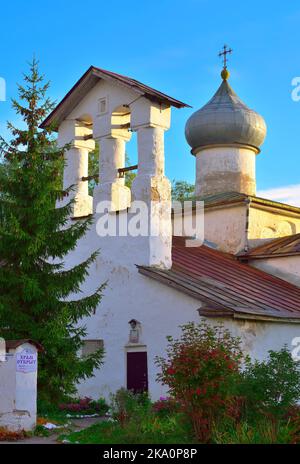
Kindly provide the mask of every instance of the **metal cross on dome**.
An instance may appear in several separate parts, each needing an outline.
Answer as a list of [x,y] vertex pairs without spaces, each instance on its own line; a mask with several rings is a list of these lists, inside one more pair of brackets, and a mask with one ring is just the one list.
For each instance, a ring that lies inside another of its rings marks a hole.
[[226,44],[223,47],[223,51],[218,54],[219,57],[223,57],[223,62],[224,69],[227,69],[227,64],[228,58],[227,60],[227,55],[232,53],[234,51],[230,48],[228,48]]

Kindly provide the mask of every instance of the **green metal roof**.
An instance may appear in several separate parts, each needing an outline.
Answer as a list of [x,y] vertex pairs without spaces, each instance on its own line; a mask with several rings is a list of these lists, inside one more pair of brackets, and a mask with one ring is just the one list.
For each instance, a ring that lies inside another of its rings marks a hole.
[[296,214],[300,214],[300,208],[298,207],[275,201],[241,193],[235,192],[226,192],[207,196],[194,198],[194,201],[204,201],[205,208],[216,207],[224,205],[238,204],[245,203],[251,203],[268,206],[273,208],[285,210],[296,213]]

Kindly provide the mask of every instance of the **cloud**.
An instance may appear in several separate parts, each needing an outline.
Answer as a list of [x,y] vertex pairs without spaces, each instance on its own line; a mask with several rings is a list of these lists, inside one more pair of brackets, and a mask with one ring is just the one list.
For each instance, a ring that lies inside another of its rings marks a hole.
[[262,190],[258,191],[257,196],[268,199],[281,202],[300,207],[300,184],[292,185],[274,188],[272,189]]

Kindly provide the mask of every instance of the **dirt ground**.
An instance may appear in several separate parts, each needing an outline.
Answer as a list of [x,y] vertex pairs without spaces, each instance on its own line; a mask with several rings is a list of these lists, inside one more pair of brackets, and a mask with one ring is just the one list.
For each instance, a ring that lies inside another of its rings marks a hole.
[[[31,444],[59,444],[57,441],[57,437],[62,434],[62,430],[57,434],[54,433],[47,437],[41,437],[39,436],[26,438],[21,440],[9,442],[8,441],[0,442],[0,445],[5,444],[24,444],[22,445]],[[104,419],[100,418],[95,417],[91,418],[71,419],[70,420],[74,432],[82,430]]]

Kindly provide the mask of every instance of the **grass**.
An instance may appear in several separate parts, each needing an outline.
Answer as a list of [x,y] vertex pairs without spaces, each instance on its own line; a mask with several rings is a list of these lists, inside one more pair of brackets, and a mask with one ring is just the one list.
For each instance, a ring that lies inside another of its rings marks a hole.
[[[103,399],[99,399],[98,401],[84,401],[83,409],[77,409],[77,406],[81,400],[73,400],[73,402],[67,403],[63,408],[51,403],[42,401],[38,401],[38,416],[37,425],[33,433],[34,435],[47,437],[59,433],[70,433],[72,430],[72,418],[74,419],[96,414],[99,416],[104,416],[107,411],[108,407]],[[48,429],[44,426],[47,422],[55,424],[57,427],[53,429]],[[68,403],[72,407],[68,410]],[[75,406],[75,410],[70,409]]]
[[103,421],[93,425],[79,432],[74,432],[68,435],[64,434],[59,437],[59,441],[67,440],[71,443],[82,444],[191,444],[195,442],[190,438],[189,432],[181,424],[175,416],[169,418],[145,420],[142,424],[137,424],[134,420],[122,428],[118,423],[107,421]]
[[[193,444],[198,442],[192,438],[192,430],[185,425],[180,414],[175,414],[167,417],[159,417],[152,415],[139,421],[137,417],[122,426],[116,421],[106,420],[95,424],[79,432],[64,433],[59,437],[59,441],[67,440],[69,442],[75,444],[189,444]],[[213,444],[285,444],[298,442],[293,440],[293,430],[289,422],[282,422],[275,424],[267,420],[261,420],[254,424],[249,424],[246,420],[236,424],[226,421],[220,424],[214,429],[210,442]]]
[[281,422],[274,424],[267,420],[256,421],[255,425],[244,421],[235,425],[229,423],[220,425],[217,430],[214,430],[213,437],[213,443],[218,444],[289,444],[293,442],[293,431],[289,422]]
[[[146,395],[136,395],[121,388],[112,398],[110,405],[111,418],[100,419],[93,425],[80,431],[74,432],[71,427],[55,431],[60,434],[58,441],[63,441],[75,444],[170,444],[193,444],[198,442],[194,437],[197,431],[193,427],[191,418],[178,408],[176,403],[163,400],[153,404]],[[300,422],[298,408],[294,412],[290,411],[288,417],[277,417],[260,414],[252,416],[244,415],[237,420],[229,416],[221,416],[212,426],[209,442],[213,444],[277,444],[300,443]],[[48,420],[60,423],[65,420],[69,421],[68,412],[52,406],[40,411],[47,413]],[[42,430],[36,431],[42,434],[49,433]]]

